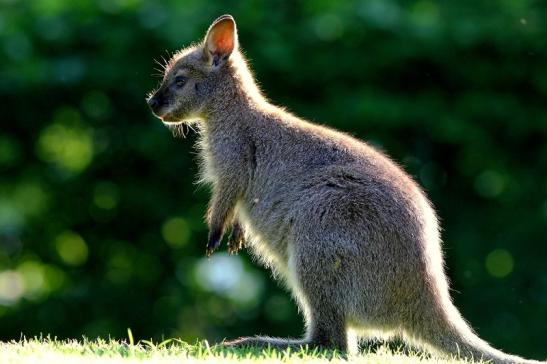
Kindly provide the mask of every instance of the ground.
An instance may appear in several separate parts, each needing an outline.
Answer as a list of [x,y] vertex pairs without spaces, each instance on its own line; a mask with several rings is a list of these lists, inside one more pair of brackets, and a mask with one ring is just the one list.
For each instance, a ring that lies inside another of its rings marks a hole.
[[261,350],[252,348],[242,349],[228,349],[216,346],[211,346],[205,341],[191,345],[176,339],[170,339],[160,343],[155,343],[145,340],[134,343],[131,334],[128,342],[111,340],[68,340],[63,341],[47,338],[24,339],[5,343],[0,342],[0,364],[21,364],[25,363],[48,364],[62,364],[66,363],[75,364],[104,364],[159,363],[164,364],[179,363],[202,363],[206,362],[221,363],[299,363],[306,364],[310,363],[357,364],[443,364],[460,364],[466,362],[454,360],[443,361],[435,358],[429,358],[421,354],[411,354],[390,350],[382,346],[373,352],[365,352],[358,355],[345,358],[336,353],[307,350],[282,352],[273,350]]

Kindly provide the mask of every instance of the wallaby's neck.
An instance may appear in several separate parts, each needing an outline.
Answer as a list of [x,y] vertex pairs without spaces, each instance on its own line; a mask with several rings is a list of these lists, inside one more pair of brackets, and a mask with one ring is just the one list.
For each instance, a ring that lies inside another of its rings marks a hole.
[[252,122],[253,118],[258,117],[269,109],[273,108],[259,90],[247,66],[245,61],[239,52],[235,52],[232,56],[231,62],[225,66],[228,68],[222,76],[221,87],[215,91],[204,112],[205,122],[205,131],[208,133],[224,130],[227,128],[233,129],[247,129],[247,123]]

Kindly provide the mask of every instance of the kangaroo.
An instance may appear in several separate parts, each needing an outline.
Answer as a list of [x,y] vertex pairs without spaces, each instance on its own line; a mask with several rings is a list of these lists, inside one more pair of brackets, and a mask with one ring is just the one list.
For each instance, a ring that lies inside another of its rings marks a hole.
[[244,244],[289,287],[305,318],[306,334],[300,339],[245,337],[224,344],[232,346],[271,346],[279,349],[303,346],[334,348],[351,354],[357,350],[357,339],[377,334],[387,338],[397,335],[412,344],[438,355],[488,360],[494,363],[540,363],[504,353],[493,348],[474,333],[452,302],[444,269],[437,217],[425,194],[414,180],[385,155],[367,144],[341,132],[303,120],[268,102],[257,86],[239,48],[235,21],[229,14],[215,20],[209,28],[203,42],[181,50],[165,66],[163,79],[159,88],[150,94],[147,101],[154,114],[176,133],[185,125],[195,124],[200,134],[198,145],[201,164],[201,180],[211,186],[212,196],[206,217],[209,229],[206,251],[208,256],[218,247],[225,231],[233,226],[228,243],[229,252],[237,252]]

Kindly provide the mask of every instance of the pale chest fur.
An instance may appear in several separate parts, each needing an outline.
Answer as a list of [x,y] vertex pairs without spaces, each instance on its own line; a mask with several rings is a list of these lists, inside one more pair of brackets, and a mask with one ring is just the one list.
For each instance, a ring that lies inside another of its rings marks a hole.
[[206,138],[201,137],[196,146],[198,151],[199,165],[199,178],[198,182],[210,185],[214,184],[217,179],[218,174],[215,168],[215,164],[213,161],[213,156],[210,149],[210,146]]

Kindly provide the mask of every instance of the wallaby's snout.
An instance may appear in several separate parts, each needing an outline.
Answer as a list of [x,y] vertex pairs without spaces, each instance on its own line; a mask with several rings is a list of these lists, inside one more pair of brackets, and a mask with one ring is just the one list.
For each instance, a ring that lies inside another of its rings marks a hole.
[[166,107],[168,106],[168,102],[166,96],[164,92],[161,92],[161,89],[157,91],[147,99],[147,103],[151,110],[154,114],[155,115],[161,119],[164,116]]
[[158,116],[161,105],[162,102],[157,99],[156,95],[152,95],[154,96],[149,97],[147,101],[147,103],[150,108],[155,115]]

